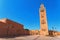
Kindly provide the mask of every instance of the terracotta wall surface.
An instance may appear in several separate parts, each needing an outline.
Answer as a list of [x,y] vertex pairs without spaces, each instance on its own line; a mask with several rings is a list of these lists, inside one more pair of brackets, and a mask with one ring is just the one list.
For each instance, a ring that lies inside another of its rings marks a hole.
[[39,35],[40,33],[40,31],[38,30],[30,30],[30,35]]
[[51,30],[49,30],[49,35],[52,36],[60,36],[60,32],[55,31]]
[[24,35],[30,35],[30,31],[28,30],[24,30]]
[[57,35],[60,36],[60,32],[57,32]]
[[7,19],[5,19],[7,20],[3,19],[4,21],[3,23],[0,19],[0,36],[12,36],[23,35],[24,34],[24,30],[23,25],[12,21]]
[[[17,23],[9,20],[6,20],[8,26],[10,26],[10,28],[11,30],[10,31],[12,31],[13,34],[13,31],[19,34],[22,35],[24,34],[24,29],[22,24]],[[12,30],[13,30],[13,31]],[[15,30],[15,31],[14,31]]]

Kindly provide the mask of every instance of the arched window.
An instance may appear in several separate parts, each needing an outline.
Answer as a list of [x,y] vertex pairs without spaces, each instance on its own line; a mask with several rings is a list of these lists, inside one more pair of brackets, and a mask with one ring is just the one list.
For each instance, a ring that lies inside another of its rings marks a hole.
[[46,29],[42,29],[42,31],[46,31]]
[[44,24],[46,23],[43,19],[41,23]]
[[42,9],[41,12],[44,12],[44,9]]

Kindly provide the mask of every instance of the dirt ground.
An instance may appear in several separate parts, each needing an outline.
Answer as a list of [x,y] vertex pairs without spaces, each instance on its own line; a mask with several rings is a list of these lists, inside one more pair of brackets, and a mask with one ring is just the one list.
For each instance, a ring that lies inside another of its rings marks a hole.
[[60,36],[51,37],[47,36],[43,36],[37,35],[31,35],[29,36],[24,36],[13,38],[0,38],[0,40],[60,40]]

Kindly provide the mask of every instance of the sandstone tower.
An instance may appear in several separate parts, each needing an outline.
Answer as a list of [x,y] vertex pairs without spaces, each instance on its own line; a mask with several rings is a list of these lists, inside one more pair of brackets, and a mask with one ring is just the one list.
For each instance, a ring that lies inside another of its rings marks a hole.
[[43,4],[42,3],[39,10],[40,14],[40,35],[48,35],[48,28],[46,15],[46,10]]

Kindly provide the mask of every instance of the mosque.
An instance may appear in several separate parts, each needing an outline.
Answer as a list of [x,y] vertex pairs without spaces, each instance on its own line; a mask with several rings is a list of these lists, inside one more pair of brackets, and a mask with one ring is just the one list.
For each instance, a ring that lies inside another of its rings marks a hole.
[[6,18],[0,20],[0,37],[7,37],[16,36],[29,35],[38,35],[49,36],[47,35],[53,36],[51,35],[55,36],[60,35],[60,32],[55,31],[51,30],[48,30],[48,26],[46,14],[46,9],[42,3],[39,10],[39,16],[40,14],[39,18],[40,16],[40,30],[34,30],[24,29],[24,25],[18,23]]

